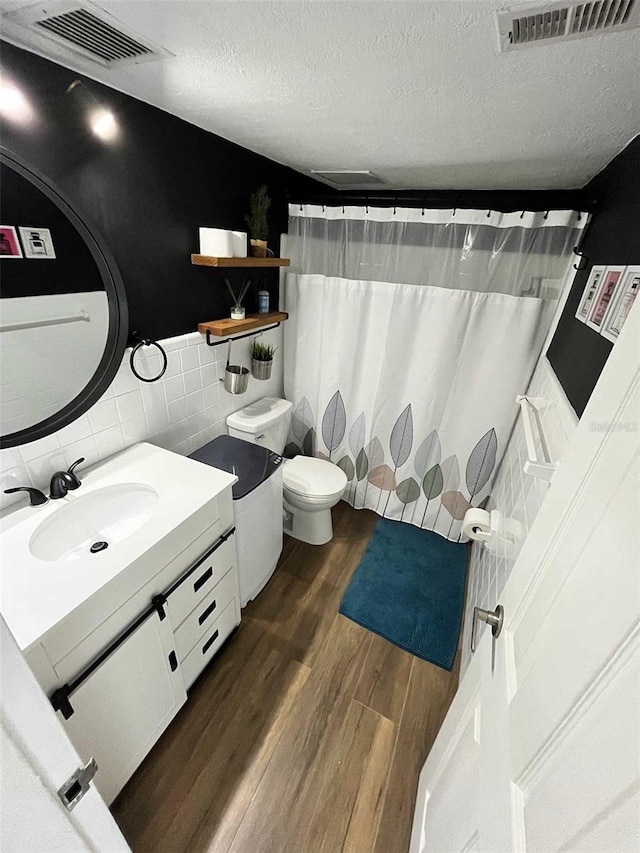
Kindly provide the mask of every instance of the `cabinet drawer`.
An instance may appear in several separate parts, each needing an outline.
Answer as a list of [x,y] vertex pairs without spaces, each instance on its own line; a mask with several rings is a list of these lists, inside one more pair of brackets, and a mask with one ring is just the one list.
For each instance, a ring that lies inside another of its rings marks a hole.
[[200,637],[206,633],[224,610],[229,602],[237,596],[237,582],[235,568],[231,568],[224,577],[194,609],[175,631],[175,647],[178,659],[182,661],[192,649]]
[[[156,560],[151,558],[148,552],[126,570],[122,572],[52,629],[41,641],[48,658],[55,667],[57,680],[66,681],[72,679],[99,654],[149,606],[154,595],[164,592],[217,541],[223,531],[219,520],[209,527],[203,527],[202,522],[206,515],[197,513],[177,531],[174,546]],[[147,573],[150,579],[137,582],[132,579]],[[127,582],[132,585],[127,592]]]
[[176,629],[191,612],[197,604],[201,602],[227,573],[231,567],[236,565],[235,536],[232,536],[199,564],[168,597],[168,609],[172,624]]
[[197,677],[215,654],[239,621],[237,617],[237,606],[234,598],[227,606],[206,634],[200,639],[181,664],[181,669],[186,689],[189,689]]

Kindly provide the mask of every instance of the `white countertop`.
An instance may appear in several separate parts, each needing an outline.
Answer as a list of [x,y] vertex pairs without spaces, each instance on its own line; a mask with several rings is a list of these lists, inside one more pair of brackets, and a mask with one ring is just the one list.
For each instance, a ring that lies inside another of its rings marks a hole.
[[[79,473],[83,485],[68,496],[39,507],[26,507],[6,515],[0,522],[0,610],[21,648],[25,650],[119,574],[208,502],[237,481],[236,476],[146,443],[140,443]],[[28,544],[36,528],[65,503],[104,487],[129,482],[141,483],[152,487],[158,493],[158,502],[151,517],[135,532],[100,553],[62,562],[42,561],[31,554]]]

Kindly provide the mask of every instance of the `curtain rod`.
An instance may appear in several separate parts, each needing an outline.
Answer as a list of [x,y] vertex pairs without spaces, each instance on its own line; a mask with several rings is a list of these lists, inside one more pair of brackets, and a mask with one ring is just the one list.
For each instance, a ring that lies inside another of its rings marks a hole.
[[362,205],[377,203],[390,206],[399,205],[414,207],[488,209],[504,212],[512,212],[524,209],[529,210],[581,209],[586,212],[593,212],[598,204],[597,199],[586,199],[580,196],[580,190],[570,191],[529,191],[537,195],[532,197],[525,190],[520,194],[516,191],[479,191],[433,191],[426,193],[409,192],[406,196],[401,191],[382,194],[374,192],[347,192],[319,194],[291,194],[287,196],[287,201],[292,204],[319,204],[327,206]]

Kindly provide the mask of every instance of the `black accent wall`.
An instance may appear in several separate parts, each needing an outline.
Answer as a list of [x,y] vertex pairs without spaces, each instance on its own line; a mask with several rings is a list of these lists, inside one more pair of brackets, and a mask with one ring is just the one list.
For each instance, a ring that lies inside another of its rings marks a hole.
[[608,340],[574,317],[592,266],[597,264],[634,265],[640,264],[640,136],[638,136],[601,172],[584,189],[587,196],[598,198],[598,207],[585,235],[581,248],[588,261],[586,268],[577,274],[557,329],[548,351],[548,357],[576,413],[581,416],[613,346]]
[[[113,253],[123,277],[129,302],[130,328],[156,339],[194,331],[198,322],[228,316],[230,301],[222,278],[227,275],[237,292],[240,280],[251,277],[253,284],[244,302],[248,311],[257,310],[257,291],[266,285],[272,297],[272,305],[277,305],[278,270],[221,270],[192,266],[189,254],[199,251],[198,226],[219,227],[245,231],[244,215],[248,210],[248,197],[259,185],[267,183],[272,200],[269,246],[279,254],[278,236],[287,226],[286,196],[318,190],[318,182],[142,102],[5,42],[1,43],[3,72],[21,89],[34,110],[34,120],[26,126],[3,121],[2,144],[51,179],[98,230]],[[121,131],[118,140],[107,144],[93,135],[87,121],[88,110],[95,101],[114,112]],[[68,86],[78,78],[85,85],[67,93]],[[41,225],[45,223],[2,223]]]

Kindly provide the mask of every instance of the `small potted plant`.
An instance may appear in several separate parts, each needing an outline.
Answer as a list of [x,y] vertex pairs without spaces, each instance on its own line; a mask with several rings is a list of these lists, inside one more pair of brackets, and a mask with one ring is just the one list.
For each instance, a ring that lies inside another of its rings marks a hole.
[[252,347],[252,374],[254,378],[261,380],[266,380],[270,378],[275,350],[274,346],[270,344],[264,344],[254,340]]
[[250,213],[244,217],[249,229],[250,236],[251,256],[256,257],[263,258],[267,256],[267,247],[268,227],[267,214],[271,204],[271,200],[267,193],[267,185],[262,185],[251,195],[249,201]]

